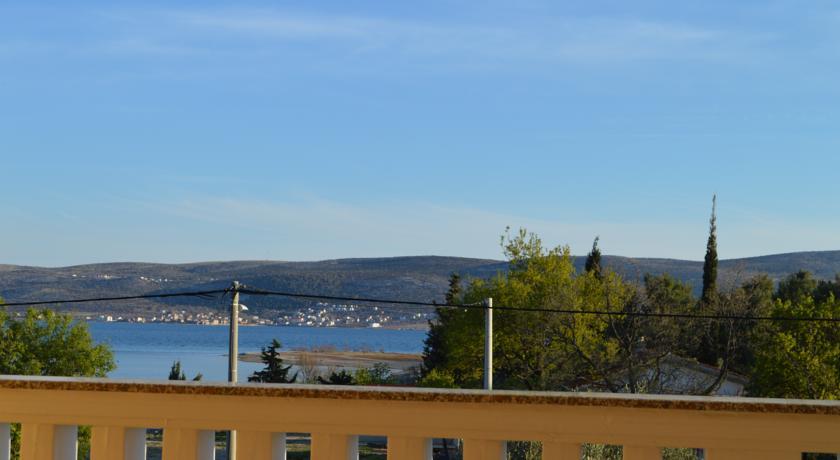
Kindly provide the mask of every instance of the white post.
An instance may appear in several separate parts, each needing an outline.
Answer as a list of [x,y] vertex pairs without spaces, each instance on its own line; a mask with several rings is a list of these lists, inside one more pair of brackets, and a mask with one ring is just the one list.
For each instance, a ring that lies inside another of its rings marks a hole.
[[489,298],[484,302],[486,303],[485,308],[486,313],[485,318],[485,348],[484,371],[484,389],[488,390],[492,390],[493,386],[493,299]]
[[239,310],[239,290],[240,286],[239,282],[234,281],[232,287],[232,298],[230,316],[229,349],[229,364],[228,381],[232,383],[237,383],[238,371],[237,361],[238,355],[238,332]]
[[[239,311],[239,293],[240,285],[238,281],[234,281],[232,285],[232,297],[230,317],[229,348],[229,370],[228,381],[235,384],[237,383],[238,373],[238,333]],[[228,460],[236,460],[236,433],[233,429],[228,432],[228,444],[227,446]]]
[[11,438],[10,424],[6,423],[0,423],[0,460],[10,460]]
[[272,460],[287,460],[286,443],[286,433],[272,433],[271,439],[272,449]]
[[126,428],[124,436],[124,453],[126,460],[146,460],[146,428]]
[[197,439],[196,454],[198,460],[213,460],[215,457],[215,431],[207,430],[201,430],[197,432]]
[[60,425],[55,427],[54,431],[53,450],[53,460],[77,460],[78,442],[78,426]]

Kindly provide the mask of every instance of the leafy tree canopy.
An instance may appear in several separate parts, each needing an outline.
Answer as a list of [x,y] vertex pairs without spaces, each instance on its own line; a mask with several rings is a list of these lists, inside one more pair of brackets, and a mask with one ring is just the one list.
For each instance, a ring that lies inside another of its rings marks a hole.
[[[598,317],[587,315],[563,315],[541,312],[516,312],[500,310],[495,312],[494,333],[495,351],[494,375],[498,388],[545,389],[569,389],[601,379],[603,370],[618,352],[618,342],[608,335],[609,323]],[[491,296],[496,305],[529,308],[588,309],[620,311],[632,293],[619,277],[612,273],[605,273],[600,280],[591,273],[577,274],[571,259],[568,247],[545,248],[537,236],[520,229],[519,234],[506,233],[502,240],[503,249],[509,263],[509,270],[490,280],[471,280],[456,303],[478,303]],[[484,311],[479,309],[438,309],[438,316],[431,326],[424,354],[424,364],[426,376],[434,369],[438,374],[450,376],[455,385],[462,387],[480,387],[483,369]]]
[[[787,398],[840,399],[840,328],[836,323],[826,322],[778,321],[769,325],[755,348],[755,363],[749,392],[755,396]],[[799,272],[780,283],[772,312],[777,317],[804,317],[835,318],[840,317],[840,302],[832,293],[819,300],[814,297],[820,293],[820,287],[807,272]]]
[[86,376],[105,377],[107,373],[115,368],[113,353],[107,345],[94,343],[86,323],[74,321],[69,315],[61,315],[49,310],[40,310],[30,309],[21,320],[14,320],[5,312],[0,312],[0,374],[54,376]]

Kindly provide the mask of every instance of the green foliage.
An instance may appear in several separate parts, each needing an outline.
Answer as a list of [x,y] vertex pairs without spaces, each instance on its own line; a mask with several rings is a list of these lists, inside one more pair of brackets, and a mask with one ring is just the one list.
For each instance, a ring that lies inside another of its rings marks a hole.
[[[184,374],[180,360],[177,360],[173,362],[169,375],[168,380],[185,381],[187,376]],[[198,381],[202,380],[203,376],[200,372],[191,380]]]
[[375,363],[372,367],[359,369],[355,372],[354,377],[356,384],[361,385],[382,385],[393,384],[395,380],[388,365],[384,363]]
[[179,359],[173,362],[169,375],[168,380],[186,380],[186,376],[181,368],[181,363]]
[[345,370],[343,370],[336,372],[332,372],[326,380],[322,376],[317,377],[317,382],[321,384],[336,385],[355,385],[356,383],[353,375]]
[[278,383],[292,383],[296,381],[298,373],[296,373],[289,378],[289,372],[292,366],[283,366],[283,361],[279,354],[279,350],[282,346],[278,339],[273,339],[268,347],[263,347],[261,351],[261,360],[266,366],[263,370],[254,372],[248,379],[249,382]]
[[322,377],[318,377],[317,381],[322,384],[337,385],[382,385],[393,384],[396,380],[392,374],[388,365],[384,363],[376,363],[369,368],[362,368],[358,369],[352,374],[344,370],[337,372],[332,372],[326,380]]
[[[603,371],[618,353],[618,342],[607,334],[609,323],[598,317],[563,315],[541,312],[516,312],[500,310],[495,312],[494,351],[495,355],[494,372],[497,387],[537,390],[570,389],[605,381]],[[592,274],[576,274],[567,246],[546,250],[538,237],[521,229],[517,235],[506,234],[501,242],[510,267],[491,280],[474,279],[468,284],[459,300],[465,303],[478,303],[491,296],[495,304],[531,308],[591,309],[620,311],[631,294],[630,289],[614,273],[605,273],[600,280]],[[452,379],[455,386],[470,388],[481,387],[483,367],[484,311],[479,309],[438,309],[436,319],[431,325],[424,352],[424,366],[426,376],[433,370]]]
[[507,460],[540,460],[542,457],[542,444],[538,442],[528,441],[510,441],[506,443],[507,453]]
[[[105,377],[115,367],[113,354],[108,346],[94,343],[91,337],[86,323],[74,321],[69,315],[61,315],[49,310],[40,310],[30,309],[21,320],[14,320],[5,312],[0,312],[0,374],[17,375]],[[90,431],[89,427],[79,427],[79,451],[83,455],[89,451]],[[13,458],[17,458],[20,447],[20,425],[14,425],[12,431],[12,448]]]
[[69,315],[61,315],[49,310],[40,310],[30,309],[20,321],[13,320],[4,312],[0,312],[0,374],[52,376],[82,376],[105,377],[107,373],[115,368],[113,354],[107,345],[93,343],[86,323],[74,321]]
[[[746,282],[737,288],[718,294],[712,303],[700,303],[701,312],[710,315],[717,315],[724,318],[711,320],[695,321],[697,327],[694,334],[699,335],[700,344],[694,355],[700,362],[715,366],[722,370],[721,378],[725,377],[725,373],[733,371],[748,375],[754,361],[754,351],[760,337],[766,330],[767,324],[762,322],[726,319],[727,316],[767,316],[771,313],[773,302],[773,282],[765,275],[760,275]],[[710,387],[708,392],[712,392],[717,387]]]
[[452,273],[449,279],[447,292],[445,296],[445,300],[447,304],[456,304],[461,294],[462,288],[462,279],[458,273]]
[[[840,330],[834,322],[776,321],[771,325],[755,348],[755,364],[749,390],[752,395],[783,398],[840,399]],[[798,272],[780,284],[772,314],[777,317],[817,317],[821,318],[840,317],[840,302],[832,295],[819,301],[814,298],[818,285],[809,281],[810,277]],[[806,287],[813,287],[809,293]]]
[[703,302],[708,304],[713,303],[717,290],[718,263],[717,246],[716,209],[716,194],[713,198],[713,203],[712,212],[710,220],[709,234],[703,268],[703,280],[702,297]]
[[450,375],[437,369],[433,369],[422,377],[418,383],[418,386],[430,388],[457,388],[454,378]]
[[581,451],[581,460],[622,460],[623,457],[622,452],[622,447],[615,445],[591,444],[583,444]]
[[[818,282],[814,279],[812,274],[808,271],[800,270],[781,281],[778,286],[775,298],[783,301],[787,301],[795,303],[806,301],[813,296],[818,286]],[[823,289],[827,289],[830,285],[823,284]],[[828,296],[822,296],[824,300]]]
[[600,279],[602,275],[601,258],[601,252],[598,246],[599,241],[599,237],[596,237],[593,243],[592,249],[587,256],[585,264],[585,271],[589,273],[593,273],[596,277]]

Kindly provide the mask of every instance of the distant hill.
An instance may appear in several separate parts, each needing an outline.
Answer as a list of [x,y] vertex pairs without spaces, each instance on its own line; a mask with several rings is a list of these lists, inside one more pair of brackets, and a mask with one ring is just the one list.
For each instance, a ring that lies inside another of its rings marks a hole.
[[[28,301],[64,298],[129,295],[227,287],[234,278],[247,285],[265,289],[322,294],[427,301],[441,299],[446,290],[448,277],[453,271],[472,277],[490,277],[506,268],[504,261],[453,257],[421,256],[413,257],[346,259],[310,262],[247,261],[213,262],[184,264],[119,263],[97,264],[57,268],[0,265],[0,295],[8,301]],[[776,281],[799,269],[809,270],[820,278],[833,278],[840,270],[840,251],[821,251],[784,254],[720,261],[721,284],[735,283],[765,272]],[[699,289],[702,283],[702,261],[604,256],[604,264],[631,280],[639,280],[647,273],[658,274],[667,272]],[[95,305],[70,305],[61,307],[72,311],[126,313],[158,310],[164,306],[221,308],[228,300],[177,299],[169,301],[144,301]],[[251,308],[295,308],[303,302],[288,299],[253,297],[243,300]],[[575,257],[577,268],[583,269],[584,257]]]

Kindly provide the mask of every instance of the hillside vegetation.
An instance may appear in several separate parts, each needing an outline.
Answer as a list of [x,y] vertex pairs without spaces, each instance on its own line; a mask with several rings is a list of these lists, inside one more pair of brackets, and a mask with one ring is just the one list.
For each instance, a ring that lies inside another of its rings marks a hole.
[[[346,259],[311,262],[243,261],[178,264],[124,263],[95,264],[56,268],[0,265],[0,295],[9,302],[124,295],[223,288],[235,279],[249,286],[265,289],[308,293],[425,301],[442,300],[447,288],[447,278],[455,271],[466,277],[490,277],[507,267],[503,261],[454,257],[420,256],[413,257]],[[767,273],[775,282],[800,269],[811,271],[818,278],[831,279],[840,271],[840,251],[821,251],[784,254],[720,261],[721,286],[738,283],[758,273]],[[629,280],[639,280],[647,273],[655,274],[668,273],[690,284],[698,292],[702,282],[702,261],[604,256],[604,264]],[[127,313],[149,311],[176,306],[183,308],[195,307],[222,308],[228,299],[210,300],[180,298],[176,300],[150,300],[101,304],[63,305],[58,309],[78,311]],[[297,308],[303,301],[289,299],[253,297],[242,300],[251,308]],[[578,270],[583,270],[584,257],[577,257],[573,259]]]

